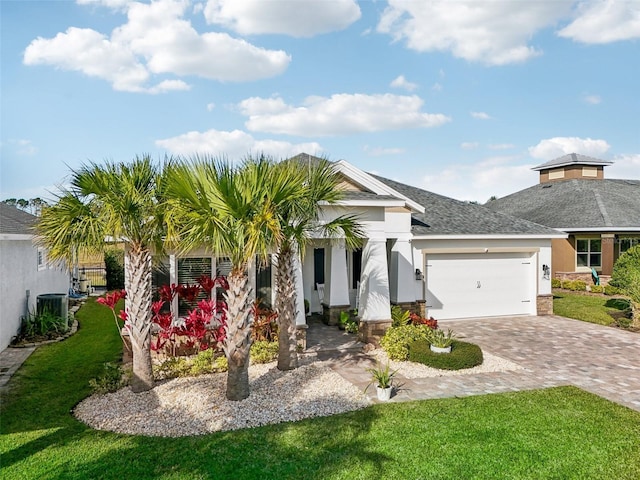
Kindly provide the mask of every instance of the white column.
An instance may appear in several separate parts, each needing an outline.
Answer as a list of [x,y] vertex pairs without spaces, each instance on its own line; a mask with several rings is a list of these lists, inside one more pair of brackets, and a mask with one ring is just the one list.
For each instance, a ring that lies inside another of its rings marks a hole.
[[329,253],[329,270],[327,278],[325,278],[325,299],[324,303],[329,306],[350,306],[349,295],[348,275],[346,253],[344,240],[339,240],[331,243],[328,249]]
[[389,283],[387,265],[386,238],[370,238],[365,244],[362,257],[362,270],[360,290],[360,299],[359,314],[362,321],[375,320],[389,320],[391,317],[390,306]]
[[390,298],[392,302],[397,303],[413,302],[416,300],[415,295],[415,270],[413,265],[412,252],[412,247],[408,238],[399,238],[392,244],[390,263]]
[[305,325],[306,323],[304,300],[303,278],[302,265],[299,254],[297,252],[294,256],[294,269],[295,277],[296,299],[296,325]]

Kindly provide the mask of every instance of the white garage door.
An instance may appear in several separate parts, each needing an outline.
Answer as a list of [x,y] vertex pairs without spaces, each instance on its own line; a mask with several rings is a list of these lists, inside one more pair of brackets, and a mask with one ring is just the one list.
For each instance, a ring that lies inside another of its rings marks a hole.
[[437,319],[442,319],[531,314],[536,314],[535,257],[530,253],[486,253],[484,254],[447,254],[427,255],[425,268],[427,287],[426,301],[428,314]]

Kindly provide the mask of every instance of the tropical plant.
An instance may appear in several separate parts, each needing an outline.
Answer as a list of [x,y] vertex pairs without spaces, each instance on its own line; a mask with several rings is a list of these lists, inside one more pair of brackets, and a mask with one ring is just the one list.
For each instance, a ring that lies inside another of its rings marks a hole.
[[124,271],[124,252],[122,249],[114,248],[110,248],[105,251],[104,256],[106,287],[108,291],[124,289],[125,285],[124,278],[125,278]]
[[397,372],[397,370],[393,371],[394,372],[390,371],[390,366],[388,362],[384,368],[378,361],[376,367],[368,368],[365,370],[370,373],[372,377],[372,381],[369,383],[365,389],[365,393],[367,391],[368,387],[374,384],[378,387],[386,389],[391,387],[393,378]]
[[266,158],[253,159],[248,157],[238,166],[223,160],[195,156],[190,162],[178,165],[171,169],[171,179],[168,191],[171,197],[170,217],[175,220],[168,222],[167,240],[179,251],[186,251],[203,246],[216,253],[228,257],[232,266],[228,278],[229,289],[224,293],[227,304],[227,318],[226,335],[223,347],[228,363],[226,396],[230,400],[241,400],[249,396],[248,370],[253,314],[248,271],[256,260],[264,262],[273,246],[279,245],[282,238],[282,224],[276,213],[278,206],[299,190],[298,179],[283,169],[274,168],[274,163]]
[[337,241],[343,241],[348,249],[358,247],[363,236],[363,231],[356,217],[348,215],[339,216],[331,221],[320,224],[320,203],[333,204],[340,200],[344,194],[334,164],[324,159],[295,157],[277,164],[277,168],[284,177],[292,179],[297,186],[297,190],[277,204],[276,213],[282,232],[277,248],[276,293],[276,309],[278,313],[279,341],[278,370],[289,370],[298,367],[296,317],[297,313],[296,270],[296,260],[303,256],[307,245],[314,234],[319,234]]
[[154,384],[150,352],[152,316],[152,253],[162,253],[162,238],[165,231],[163,188],[163,167],[153,163],[149,156],[137,157],[130,163],[107,162],[102,165],[91,163],[71,172],[70,187],[61,190],[54,205],[44,208],[37,226],[39,243],[47,249],[52,260],[65,260],[71,266],[79,251],[94,253],[104,252],[107,238],[117,239],[125,244],[125,287],[127,294],[127,315],[133,355],[133,371],[131,387],[134,392],[141,392],[153,388]]
[[452,343],[455,338],[454,332],[450,329],[447,330],[447,333],[440,329],[432,330],[429,340],[431,344],[435,347],[442,348],[446,348],[452,345]]
[[398,305],[391,305],[391,312],[392,326],[397,327],[408,324],[410,320],[410,312]]
[[390,327],[385,333],[380,342],[381,347],[384,349],[390,359],[403,361],[407,359],[409,354],[409,346],[413,341],[421,339],[424,340],[429,340],[432,333],[432,329],[425,325],[417,325],[409,324],[398,327]]

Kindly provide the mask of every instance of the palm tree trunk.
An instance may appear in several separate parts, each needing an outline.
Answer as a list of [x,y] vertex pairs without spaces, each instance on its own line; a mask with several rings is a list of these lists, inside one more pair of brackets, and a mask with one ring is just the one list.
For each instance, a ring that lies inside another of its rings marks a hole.
[[295,322],[297,303],[297,295],[295,285],[294,250],[287,245],[283,245],[278,254],[276,277],[277,292],[276,299],[276,306],[278,326],[278,369],[284,371],[294,369],[298,367],[297,341],[297,331]]
[[243,400],[248,397],[250,392],[249,387],[248,369],[250,360],[251,332],[251,303],[249,298],[250,290],[248,278],[244,270],[233,270],[228,277],[229,290],[225,293],[226,297],[228,312],[226,335],[224,349],[228,362],[226,398],[233,401]]
[[131,340],[133,359],[133,374],[131,387],[133,392],[137,393],[150,390],[155,386],[153,376],[150,347],[151,341],[151,335],[152,313],[151,309],[152,301],[152,258],[148,249],[133,245],[127,248],[126,254],[125,287],[127,294],[126,303],[127,307],[129,331]]

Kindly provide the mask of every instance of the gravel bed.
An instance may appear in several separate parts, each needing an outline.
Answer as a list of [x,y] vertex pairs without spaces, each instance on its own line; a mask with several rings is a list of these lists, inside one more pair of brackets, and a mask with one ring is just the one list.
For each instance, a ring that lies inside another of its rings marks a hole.
[[483,351],[483,363],[475,367],[453,371],[436,369],[422,364],[408,361],[399,362],[389,359],[385,351],[381,349],[371,350],[369,354],[375,358],[384,365],[388,362],[391,370],[398,370],[397,375],[401,376],[407,379],[413,379],[430,377],[453,376],[493,372],[499,372],[523,369],[520,365],[505,359]]
[[331,370],[327,365],[316,361],[289,372],[280,372],[274,363],[250,366],[249,373],[251,393],[246,400],[232,402],[225,398],[227,373],[206,375],[162,381],[151,391],[135,394],[128,387],[111,394],[91,396],[79,403],[74,412],[77,418],[93,428],[127,434],[172,437],[189,436],[298,420],[311,417],[326,416],[364,408],[372,403],[362,391]]

